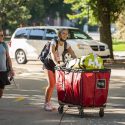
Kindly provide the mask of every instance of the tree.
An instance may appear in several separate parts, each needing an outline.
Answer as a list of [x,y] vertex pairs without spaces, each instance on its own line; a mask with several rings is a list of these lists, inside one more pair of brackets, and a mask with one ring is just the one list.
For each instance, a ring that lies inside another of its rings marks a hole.
[[120,39],[124,39],[125,41],[125,12],[123,11],[120,15],[117,21],[116,22],[116,26],[118,30],[117,31],[113,36],[115,38]]
[[89,22],[92,23],[96,21],[99,25],[100,36],[100,40],[105,43],[108,44],[110,50],[111,56],[111,58],[114,58],[113,55],[112,43],[111,30],[110,31],[111,27],[110,24],[116,20],[121,12],[121,11],[125,9],[125,1],[123,0],[64,0],[64,2],[68,4],[72,4],[72,8],[71,9],[76,13],[71,15],[68,15],[69,18],[72,19],[78,18],[83,19],[83,17],[87,15],[87,10],[85,6],[89,6]]
[[0,25],[2,26],[0,26],[4,31],[7,27],[11,26],[9,27],[16,25],[14,26],[18,26],[20,23],[24,23],[28,20],[27,19],[31,18],[31,15],[29,14],[29,10],[25,7],[24,2],[25,4],[26,0],[0,0]]
[[65,0],[44,0],[45,13],[46,17],[54,18],[55,19],[59,16],[61,19],[62,20],[65,18],[67,18],[66,14],[69,13],[71,13],[71,9],[70,11],[71,5],[65,4],[63,1]]
[[40,24],[38,25],[43,24],[43,21],[45,17],[45,11],[44,0],[28,0],[30,1],[26,2],[26,4],[25,4],[27,8],[32,16],[28,21],[30,24],[31,26],[34,22],[34,25],[36,22],[36,25]]

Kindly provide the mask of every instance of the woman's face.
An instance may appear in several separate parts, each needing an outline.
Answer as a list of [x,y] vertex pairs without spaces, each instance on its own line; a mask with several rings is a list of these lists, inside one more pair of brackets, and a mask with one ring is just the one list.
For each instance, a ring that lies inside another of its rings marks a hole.
[[68,35],[68,30],[63,30],[60,34],[60,38],[65,41],[66,39],[67,41]]

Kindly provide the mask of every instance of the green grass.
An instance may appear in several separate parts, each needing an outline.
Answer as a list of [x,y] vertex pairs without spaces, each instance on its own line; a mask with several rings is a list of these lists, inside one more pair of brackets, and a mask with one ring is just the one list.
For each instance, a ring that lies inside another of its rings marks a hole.
[[118,40],[114,39],[113,42],[113,51],[125,51],[125,41],[123,40]]

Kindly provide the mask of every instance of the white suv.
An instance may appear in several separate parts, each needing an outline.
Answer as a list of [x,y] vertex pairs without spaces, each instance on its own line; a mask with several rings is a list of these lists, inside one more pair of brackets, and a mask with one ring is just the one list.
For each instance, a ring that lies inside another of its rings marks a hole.
[[77,28],[60,26],[37,26],[33,27],[27,27],[17,28],[15,32],[13,34],[11,38],[10,44],[10,48],[9,50],[11,58],[15,58],[18,64],[25,64],[30,60],[38,60],[38,57],[42,49],[48,40],[50,40],[56,37],[59,29],[64,28],[69,30],[69,37],[67,41],[71,46],[77,56],[78,57],[92,53],[92,52],[98,55],[104,59],[106,59],[110,57],[110,53],[109,49],[107,45],[96,40],[93,40],[90,36],[85,33],[81,31]]

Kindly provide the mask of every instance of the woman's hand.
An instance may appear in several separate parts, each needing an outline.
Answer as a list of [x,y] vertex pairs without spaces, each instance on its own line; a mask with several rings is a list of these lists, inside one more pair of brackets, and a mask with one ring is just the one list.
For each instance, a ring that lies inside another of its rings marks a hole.
[[62,62],[56,65],[58,67],[62,67],[66,65],[64,64],[66,63]]

